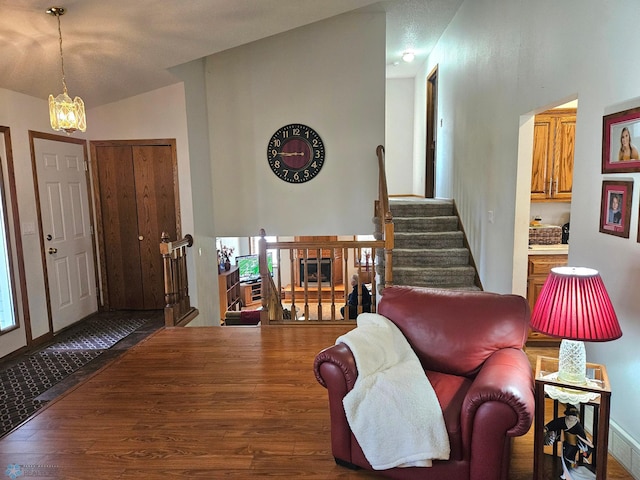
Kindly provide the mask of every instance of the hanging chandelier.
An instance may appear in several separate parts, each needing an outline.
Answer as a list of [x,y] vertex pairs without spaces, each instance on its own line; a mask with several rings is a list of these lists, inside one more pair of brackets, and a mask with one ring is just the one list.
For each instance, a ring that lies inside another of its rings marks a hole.
[[63,92],[56,97],[49,95],[49,108],[51,127],[57,131],[63,130],[69,135],[78,130],[82,132],[86,131],[86,120],[84,103],[81,98],[76,96],[73,100],[69,97],[65,80],[64,63],[62,45],[62,37],[60,23],[60,16],[65,13],[65,9],[61,7],[51,7],[45,12],[56,17],[58,24],[59,41],[62,75]]

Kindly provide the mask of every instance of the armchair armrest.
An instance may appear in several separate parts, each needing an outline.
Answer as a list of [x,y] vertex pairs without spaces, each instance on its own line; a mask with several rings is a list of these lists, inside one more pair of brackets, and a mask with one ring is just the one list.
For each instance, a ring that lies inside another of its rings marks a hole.
[[352,389],[358,375],[354,357],[350,349],[345,344],[341,343],[324,349],[317,354],[314,363],[314,371],[317,381],[324,387],[329,389],[335,381],[345,384],[345,394]]
[[317,381],[328,390],[329,405],[331,424],[331,436],[332,452],[337,462],[348,464],[352,463],[352,452],[351,431],[347,420],[342,401],[345,396],[353,387],[358,376],[355,360],[351,351],[345,344],[340,343],[325,349],[318,353],[314,362],[314,370]]
[[534,410],[533,375],[531,366],[524,351],[514,348],[506,348],[494,352],[484,363],[467,393],[462,405],[461,418],[461,429],[464,452],[470,452],[470,480],[507,478],[509,465],[508,458],[510,447],[509,437],[524,435],[532,425]]
[[494,352],[486,361],[477,375],[464,400],[461,415],[463,438],[469,439],[471,432],[477,433],[477,424],[474,429],[475,416],[482,405],[488,402],[499,402],[510,407],[515,415],[515,422],[505,431],[506,435],[513,437],[523,435],[530,429],[533,420],[534,410],[533,374],[531,366],[524,351],[513,348],[506,348]]

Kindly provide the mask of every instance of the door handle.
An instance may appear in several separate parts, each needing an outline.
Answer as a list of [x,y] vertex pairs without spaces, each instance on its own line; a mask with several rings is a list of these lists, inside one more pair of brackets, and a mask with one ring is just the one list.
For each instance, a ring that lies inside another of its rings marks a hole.
[[48,249],[48,253],[51,255],[55,254],[56,252],[57,254],[57,248],[51,247]]
[[144,240],[144,237],[141,235],[139,235],[138,240],[140,241]]

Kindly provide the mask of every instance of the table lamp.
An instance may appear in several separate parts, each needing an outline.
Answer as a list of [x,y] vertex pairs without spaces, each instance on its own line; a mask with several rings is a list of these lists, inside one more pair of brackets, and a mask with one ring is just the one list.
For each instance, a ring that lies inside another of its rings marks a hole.
[[557,267],[552,269],[542,288],[534,307],[531,319],[531,328],[546,335],[563,338],[560,346],[558,380],[575,385],[586,385],[586,355],[583,341],[607,341],[619,338],[622,334],[614,309],[599,273],[593,269],[581,267]]

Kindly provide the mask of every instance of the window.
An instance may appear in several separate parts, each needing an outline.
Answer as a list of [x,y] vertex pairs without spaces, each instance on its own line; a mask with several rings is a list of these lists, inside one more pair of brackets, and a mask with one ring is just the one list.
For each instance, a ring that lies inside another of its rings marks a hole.
[[[367,269],[374,264],[374,253],[371,248],[361,248],[359,257],[357,251],[354,257],[355,264],[353,264],[357,267],[359,263],[363,268]],[[375,237],[372,235],[357,235],[356,238],[357,241],[374,241]]]
[[[253,237],[250,237],[251,252],[259,253],[259,240],[263,237],[257,236]],[[276,249],[268,249],[266,253],[271,253],[272,258],[274,267],[277,267],[278,263],[278,257]],[[264,236],[266,242],[277,242],[277,236]]]
[[[15,209],[10,208],[15,202],[14,194],[15,190],[10,136],[8,127],[0,127],[0,267],[0,335],[19,327],[16,301],[17,297],[16,292],[17,285],[16,276],[13,270],[14,263],[18,262],[18,269],[22,274],[24,270],[21,259],[14,256],[16,250],[21,250],[20,238],[12,233],[12,227],[17,221],[17,211],[12,215]],[[12,237],[16,246],[12,247]]]
[[9,253],[7,246],[7,239],[6,218],[4,208],[4,188],[0,188],[0,220],[0,313],[0,333],[17,326],[17,321],[15,313],[13,290],[10,272]]

